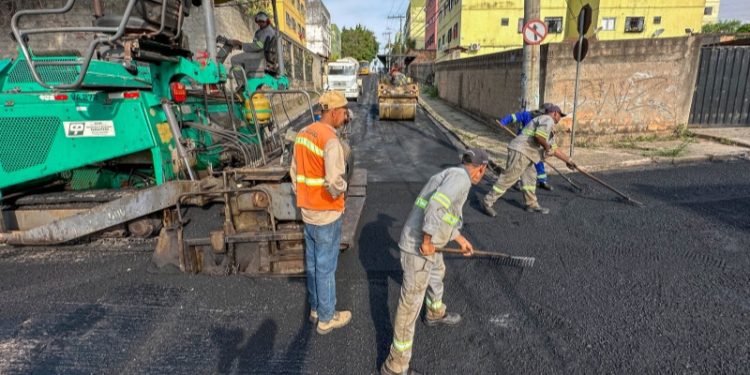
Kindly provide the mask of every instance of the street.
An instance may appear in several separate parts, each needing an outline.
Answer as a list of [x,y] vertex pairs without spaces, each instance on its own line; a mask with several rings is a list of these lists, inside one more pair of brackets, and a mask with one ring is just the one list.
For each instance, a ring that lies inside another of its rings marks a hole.
[[[647,205],[644,209],[629,205],[579,175],[570,174],[585,190],[577,194],[555,175],[551,178],[555,191],[539,191],[540,204],[551,209],[549,216],[525,213],[520,192],[511,191],[495,205],[499,216],[493,219],[480,213],[478,199],[491,188],[488,178],[472,190],[464,210],[464,234],[479,249],[536,257],[535,267],[523,270],[498,265],[488,260],[447,257],[446,302],[449,310],[462,314],[465,322],[454,328],[430,328],[418,321],[412,367],[430,374],[705,373],[750,374],[750,182],[747,161],[706,163],[596,174]],[[459,161],[459,151],[420,108],[415,122],[379,122],[374,76],[369,76],[359,103],[350,103],[355,115],[350,137],[358,167],[368,168],[367,202],[360,225],[359,246],[341,254],[337,273],[338,309],[351,309],[354,316],[350,326],[321,337],[308,321],[304,278],[215,277],[158,272],[150,264],[151,244],[145,243],[114,249],[104,244],[53,249],[0,248],[0,373],[123,373],[375,374],[388,353],[401,276],[397,243],[402,225],[422,185],[433,174]]]

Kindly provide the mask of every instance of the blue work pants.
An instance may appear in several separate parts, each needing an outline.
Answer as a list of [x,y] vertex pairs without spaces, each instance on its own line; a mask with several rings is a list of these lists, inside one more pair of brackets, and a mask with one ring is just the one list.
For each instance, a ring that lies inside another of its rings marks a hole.
[[305,251],[308,297],[311,309],[317,312],[320,321],[327,322],[334,318],[336,302],[335,274],[340,250],[342,217],[329,224],[320,226],[309,224],[304,224]]

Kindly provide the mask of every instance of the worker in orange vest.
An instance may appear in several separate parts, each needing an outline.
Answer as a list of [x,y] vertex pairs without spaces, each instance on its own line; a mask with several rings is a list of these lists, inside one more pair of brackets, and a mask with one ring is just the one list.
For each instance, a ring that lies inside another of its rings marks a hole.
[[306,271],[307,277],[308,298],[311,310],[310,321],[317,325],[316,329],[319,334],[326,334],[349,323],[352,317],[351,311],[336,311],[335,273],[340,249],[342,220],[345,203],[344,193],[347,189],[347,183],[344,176],[346,168],[344,149],[337,135],[337,130],[347,123],[349,118],[346,99],[342,93],[335,91],[329,91],[320,96],[319,103],[322,111],[320,120],[302,129],[296,136],[290,172],[297,201],[297,205],[301,210],[304,226]]

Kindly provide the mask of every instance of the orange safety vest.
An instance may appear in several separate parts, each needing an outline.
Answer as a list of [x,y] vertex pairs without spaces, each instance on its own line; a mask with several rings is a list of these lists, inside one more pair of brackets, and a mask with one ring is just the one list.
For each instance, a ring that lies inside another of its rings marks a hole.
[[336,136],[335,132],[329,125],[317,122],[306,127],[299,132],[295,140],[294,155],[297,168],[296,184],[297,206],[306,209],[322,211],[334,211],[343,212],[345,204],[344,195],[333,198],[325,187],[325,170],[324,149],[327,142]]

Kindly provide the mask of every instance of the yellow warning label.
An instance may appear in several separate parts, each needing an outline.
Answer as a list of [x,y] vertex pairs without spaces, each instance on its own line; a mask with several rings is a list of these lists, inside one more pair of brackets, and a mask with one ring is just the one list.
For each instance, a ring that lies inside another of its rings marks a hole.
[[166,121],[162,123],[158,123],[157,125],[157,129],[161,142],[164,144],[170,143],[173,137],[173,135],[169,125]]

